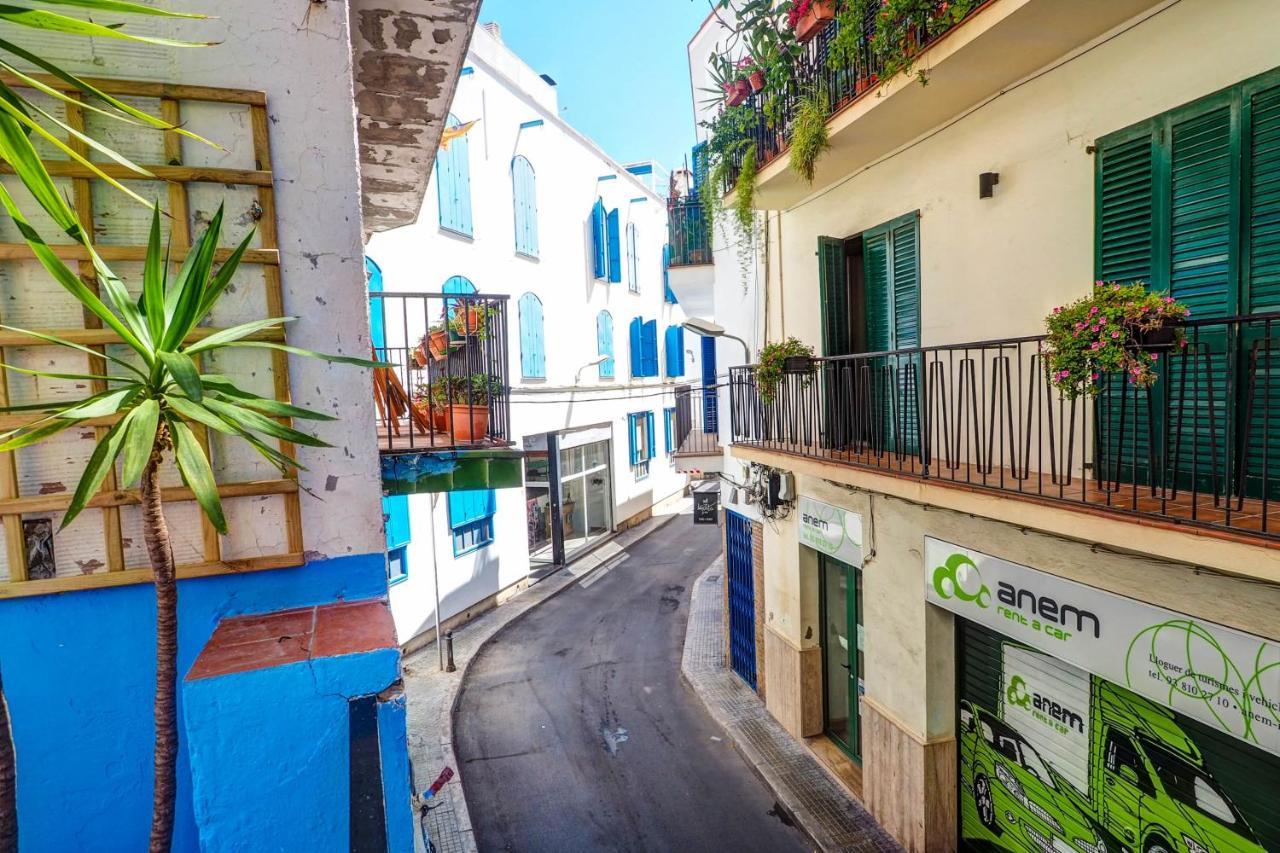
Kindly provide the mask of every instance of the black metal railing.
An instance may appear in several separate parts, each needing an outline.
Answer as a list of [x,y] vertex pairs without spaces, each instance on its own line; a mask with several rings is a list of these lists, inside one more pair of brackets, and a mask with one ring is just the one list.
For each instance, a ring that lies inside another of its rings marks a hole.
[[[872,45],[879,5],[872,3],[862,22],[852,58],[836,62],[829,61],[832,45],[840,34],[842,23],[837,17],[801,48],[791,80],[772,108],[765,111],[771,95],[767,92],[754,94],[745,103],[756,114],[757,120],[746,133],[746,138],[755,144],[757,165],[762,166],[786,150],[798,107],[808,93],[817,93],[823,99],[827,116],[831,115],[876,87],[884,75],[885,59],[874,50]],[[917,55],[942,35],[955,27],[959,22],[934,32],[924,25],[911,29],[905,39],[910,54]],[[716,145],[722,150],[731,150],[729,166],[725,173],[725,193],[731,192],[735,185],[746,146]],[[980,3],[965,19],[983,7]],[[940,0],[935,6],[946,5]]]
[[706,264],[712,263],[712,255],[708,225],[703,214],[703,205],[697,197],[668,199],[668,243],[670,247],[669,266],[673,267]]
[[374,357],[390,366],[373,371],[379,445],[384,452],[501,445],[509,442],[510,406],[508,378],[507,297],[475,294],[407,293],[369,293]]
[[1154,350],[1156,382],[1148,388],[1133,386],[1116,375],[1099,378],[1095,395],[1070,399],[1048,381],[1043,337],[1030,337],[817,359],[811,372],[785,375],[766,403],[752,367],[733,368],[729,384],[733,442],[914,477],[1222,529],[1275,537],[1274,504],[1280,497],[1280,313],[1185,323],[1185,342]]
[[719,438],[720,411],[719,386],[697,387],[682,386],[677,388],[672,453],[676,456],[691,456],[718,455],[723,453]]

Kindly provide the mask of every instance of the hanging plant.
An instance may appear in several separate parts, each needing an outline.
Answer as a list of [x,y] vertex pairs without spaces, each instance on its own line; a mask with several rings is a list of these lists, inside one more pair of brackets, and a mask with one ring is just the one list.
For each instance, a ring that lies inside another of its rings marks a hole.
[[[784,374],[793,371],[788,369],[796,364],[793,360],[789,366],[788,360],[797,359],[812,359],[814,352],[812,348],[794,337],[788,337],[785,341],[766,344],[760,351],[755,375],[757,388],[761,400],[766,406],[775,403],[778,387]],[[806,387],[812,380],[812,372],[806,372],[802,381]]]
[[1099,393],[1102,375],[1124,374],[1134,386],[1148,387],[1155,383],[1159,350],[1185,345],[1183,331],[1175,325],[1191,314],[1187,306],[1164,294],[1148,291],[1142,283],[1125,285],[1098,281],[1091,295],[1066,306],[1057,306],[1045,320],[1048,332],[1045,354],[1050,380],[1070,399]]
[[743,154],[735,187],[734,212],[740,232],[749,232],[753,229],[755,218],[754,199],[757,176],[757,149],[753,142],[747,146]]
[[821,91],[810,91],[800,102],[794,118],[790,143],[790,167],[809,184],[813,183],[817,159],[830,147],[827,124],[827,100]]

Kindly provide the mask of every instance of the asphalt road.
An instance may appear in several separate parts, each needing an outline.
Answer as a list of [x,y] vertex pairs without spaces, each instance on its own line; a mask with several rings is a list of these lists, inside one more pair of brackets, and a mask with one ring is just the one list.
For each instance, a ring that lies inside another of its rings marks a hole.
[[737,753],[679,675],[691,584],[719,551],[719,527],[693,527],[690,516],[682,516],[640,541],[616,567],[581,581],[505,628],[474,660],[459,696],[454,732],[468,806],[480,851],[683,851],[799,851],[812,849],[801,832],[788,824],[768,790]]

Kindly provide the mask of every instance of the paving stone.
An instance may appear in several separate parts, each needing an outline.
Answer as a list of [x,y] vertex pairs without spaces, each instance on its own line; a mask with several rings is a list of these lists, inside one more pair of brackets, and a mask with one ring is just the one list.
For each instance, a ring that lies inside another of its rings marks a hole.
[[791,737],[764,707],[757,694],[725,665],[723,650],[723,557],[710,565],[693,586],[682,666],[684,676],[713,716],[783,804],[823,851],[855,851],[859,853],[886,853],[903,849],[825,769],[805,746]]

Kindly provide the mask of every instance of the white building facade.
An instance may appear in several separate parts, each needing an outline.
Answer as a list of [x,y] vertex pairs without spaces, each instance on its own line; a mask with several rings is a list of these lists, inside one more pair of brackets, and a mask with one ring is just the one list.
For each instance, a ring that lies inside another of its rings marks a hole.
[[511,386],[509,440],[525,454],[525,487],[389,498],[388,515],[404,516],[390,525],[391,600],[400,640],[406,645],[435,636],[437,590],[440,622],[461,621],[490,606],[544,568],[563,564],[615,531],[648,517],[655,505],[682,494],[687,480],[673,465],[681,419],[676,391],[700,377],[699,340],[681,329],[685,314],[665,284],[666,200],[647,179],[628,170],[560,118],[555,84],[526,65],[503,44],[495,26],[487,25],[475,33],[450,112],[450,124],[459,133],[442,152],[416,223],[373,236],[366,250],[386,293],[469,293],[506,298],[507,363]]

